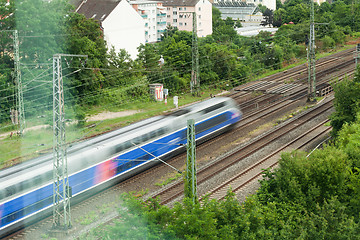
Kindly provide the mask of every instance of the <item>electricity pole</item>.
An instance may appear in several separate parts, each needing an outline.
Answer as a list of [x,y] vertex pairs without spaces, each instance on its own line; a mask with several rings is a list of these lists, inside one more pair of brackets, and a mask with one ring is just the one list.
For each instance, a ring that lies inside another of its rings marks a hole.
[[356,54],[355,61],[356,65],[355,68],[356,70],[358,66],[358,62],[360,51],[360,44],[357,44],[356,51],[355,55]]
[[315,37],[314,24],[315,26],[314,19],[314,1],[310,0],[310,34],[308,48],[308,101],[315,101],[316,83],[315,62]]
[[192,200],[194,204],[197,200],[197,193],[196,172],[196,154],[195,149],[196,151],[195,132],[195,123],[194,119],[189,119],[187,122],[188,127],[187,128],[187,152],[186,173],[185,186],[184,193],[185,191],[185,196]]
[[12,32],[13,34],[14,55],[15,76],[15,80],[16,88],[15,87],[16,95],[15,93],[16,99],[16,109],[18,118],[19,130],[19,135],[22,135],[25,127],[25,117],[24,108],[23,97],[22,84],[20,67],[19,52],[19,48],[18,31],[16,30],[1,30],[0,32]]
[[196,12],[179,12],[179,17],[180,15],[184,18],[188,18],[192,15],[193,20],[192,27],[192,65],[191,78],[190,87],[192,95],[197,96],[199,96],[200,92],[200,88],[199,67],[199,57],[198,46],[197,25],[197,17]]
[[56,54],[53,57],[53,228],[56,229],[66,230],[71,228],[70,199],[72,194],[69,185],[67,162],[67,157],[65,135],[65,122],[64,99],[63,82],[62,73],[61,58],[66,56],[73,57],[88,57],[85,55],[78,55]]
[[200,87],[199,68],[199,58],[198,45],[197,26],[197,19],[196,12],[192,12],[193,17],[192,46],[192,60],[191,89],[191,93],[194,95],[199,96]]

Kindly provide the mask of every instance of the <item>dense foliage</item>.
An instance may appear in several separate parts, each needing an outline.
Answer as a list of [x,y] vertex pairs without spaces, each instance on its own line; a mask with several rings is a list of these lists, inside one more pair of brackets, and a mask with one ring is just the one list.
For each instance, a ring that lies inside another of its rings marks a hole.
[[[84,109],[96,105],[101,105],[105,108],[129,102],[149,100],[147,89],[149,83],[163,83],[165,88],[169,89],[169,94],[178,94],[189,91],[192,66],[192,33],[170,27],[165,31],[161,42],[140,45],[138,59],[132,59],[124,50],[118,53],[108,49],[98,22],[75,13],[67,0],[44,1],[40,0],[11,0],[9,5],[6,0],[0,0],[1,30],[17,29],[19,33],[21,73],[24,90],[25,113],[26,117],[41,115],[52,108],[52,58],[54,54],[59,53],[89,55],[87,60],[76,58],[64,57],[62,62],[65,87],[65,98],[67,107],[80,106]],[[265,32],[253,37],[240,37],[234,27],[240,27],[241,23],[228,18],[222,21],[220,11],[213,7],[213,34],[198,40],[200,74],[200,87],[205,88],[214,88],[229,89],[270,70],[279,69],[306,56],[306,45],[309,28],[309,11],[308,2],[299,0],[290,0],[282,4],[278,2],[278,9],[273,12],[261,7],[266,17],[266,24],[277,23],[280,27],[277,33],[273,36]],[[355,34],[359,24],[358,13],[359,3],[344,1],[337,1],[332,4],[324,3],[320,6],[316,5],[316,21],[329,24],[316,26],[317,51],[323,51],[345,42],[347,36]],[[13,77],[13,44],[11,32],[1,32],[0,57],[1,72],[0,77],[0,122],[9,122],[9,109],[15,107],[15,83]],[[158,63],[160,58],[164,59],[163,66]],[[282,25],[291,21],[296,24]]]
[[[350,90],[349,85],[358,82],[354,80],[346,80],[335,88],[337,100],[335,116],[347,115],[351,114],[352,118],[345,117],[342,121],[342,126],[337,132],[337,137],[334,142],[320,150],[316,150],[309,155],[301,150],[282,154],[278,169],[264,171],[264,179],[260,181],[260,187],[256,194],[248,197],[243,204],[238,201],[230,189],[224,201],[206,200],[202,203],[193,203],[188,198],[171,208],[159,205],[157,200],[151,199],[144,201],[129,194],[124,195],[124,200],[120,212],[121,220],[114,225],[102,227],[91,232],[87,237],[109,239],[335,239],[360,239],[360,220],[359,216],[360,204],[360,109],[353,105],[358,102],[359,94],[347,93],[344,89]],[[350,109],[344,109],[348,104]],[[359,70],[355,76],[359,77]],[[359,89],[358,85],[353,86]]]
[[360,68],[358,68],[355,75],[353,79],[346,79],[338,83],[334,82],[335,95],[335,99],[334,106],[336,110],[331,116],[331,125],[333,128],[332,132],[335,137],[338,133],[338,132],[342,127],[345,123],[350,123],[354,122],[356,118],[356,114],[360,109]]

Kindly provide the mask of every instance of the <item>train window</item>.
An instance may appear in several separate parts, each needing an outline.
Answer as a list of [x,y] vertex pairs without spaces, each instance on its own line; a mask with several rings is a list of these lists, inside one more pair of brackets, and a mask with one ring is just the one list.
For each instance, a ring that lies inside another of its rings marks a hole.
[[226,121],[227,119],[225,114],[223,114],[216,117],[210,119],[196,126],[195,131],[197,133],[203,132],[204,131],[210,128],[215,126],[216,125]]
[[152,131],[151,133],[150,131],[150,139],[155,138],[157,135],[156,131]]
[[124,149],[127,149],[133,146],[130,141],[126,141],[124,144]]
[[191,111],[187,110],[188,109],[181,109],[179,110],[178,110],[169,114],[169,116],[180,116],[185,114]]
[[42,180],[40,175],[39,175],[35,177],[34,180],[33,179],[35,185],[37,185],[41,184]]
[[142,142],[145,142],[149,140],[150,138],[150,134],[145,134],[143,135],[142,136]]
[[141,136],[137,137],[133,139],[133,143],[135,143],[137,145],[141,143],[142,141],[141,140]]
[[122,151],[123,149],[124,151],[124,146],[125,145],[121,144],[117,146],[116,145],[115,152],[117,153]]
[[203,113],[206,114],[220,108],[225,106],[225,104],[226,103],[222,102],[220,103],[219,103],[210,107],[207,108],[203,110]]
[[22,190],[25,190],[31,187],[31,182],[28,180],[24,180],[26,181],[21,182],[21,186]]
[[48,180],[52,179],[53,177],[53,171],[48,171],[45,176],[45,179]]
[[24,190],[24,186],[23,182],[21,182],[17,184],[16,185],[17,192],[22,192]]
[[9,186],[11,187],[7,187],[6,190],[6,197],[7,197],[11,196],[15,194],[16,190],[14,186]]
[[161,128],[157,130],[157,136],[164,135],[162,134],[166,133],[166,128]]

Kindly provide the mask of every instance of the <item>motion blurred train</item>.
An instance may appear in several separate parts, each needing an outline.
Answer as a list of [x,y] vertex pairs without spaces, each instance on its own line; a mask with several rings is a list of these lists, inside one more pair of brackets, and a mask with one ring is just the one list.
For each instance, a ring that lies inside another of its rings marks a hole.
[[[235,102],[231,98],[221,97],[215,97],[188,107],[183,108],[167,115],[153,117],[74,145],[67,149],[68,168],[70,193],[72,193],[71,202],[79,201],[98,191],[147,169],[156,164],[161,163],[158,159],[166,160],[184,150],[187,140],[187,119],[195,119],[196,142],[204,141],[230,129],[241,119],[242,115]],[[0,171],[0,237],[5,236],[40,218],[47,216],[52,212],[53,196],[53,154],[48,154]]]

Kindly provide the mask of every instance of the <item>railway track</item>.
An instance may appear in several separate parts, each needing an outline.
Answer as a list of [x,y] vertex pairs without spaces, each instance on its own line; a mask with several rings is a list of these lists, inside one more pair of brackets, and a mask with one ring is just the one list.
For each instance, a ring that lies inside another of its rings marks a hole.
[[[250,128],[250,125],[254,125],[260,121],[266,119],[272,115],[285,108],[290,106],[296,102],[307,95],[307,86],[301,85],[296,88],[290,89],[290,93],[286,94],[286,96],[282,95],[273,95],[269,94],[251,99],[242,103],[241,99],[252,93],[235,93],[228,95],[235,99],[239,104],[243,111],[244,116],[241,122],[238,126],[235,132],[240,132],[247,128]],[[155,173],[161,168],[163,168],[163,165],[158,165],[149,170],[148,170],[141,174],[133,177],[120,183],[118,189],[127,188],[127,186],[134,184],[140,181],[147,176],[153,175]],[[220,142],[223,138],[229,137],[228,134],[223,134],[212,139],[207,142],[197,146],[197,152],[202,151],[212,145],[216,142]],[[185,155],[180,155],[175,157],[168,162],[172,165],[180,169]],[[348,54],[354,50],[349,50],[344,53]],[[177,164],[177,162],[181,161],[181,164]],[[322,81],[319,81],[319,84],[322,84]],[[351,63],[348,63],[347,66],[351,65]],[[349,71],[353,73],[353,70]]]
[[[243,109],[244,114],[243,123],[239,124],[238,128],[232,132],[215,138],[197,147],[197,152],[206,151],[206,149],[214,146],[230,135],[234,135],[240,131],[251,129],[250,125],[256,125],[256,123],[263,123],[272,115],[286,111],[281,109],[289,108],[296,105],[296,103],[306,96],[308,87],[300,82],[308,78],[304,77],[297,82],[295,81],[290,84],[291,87],[285,88],[280,92],[270,91],[278,88],[282,86],[282,81],[290,76],[299,76],[303,74],[307,74],[306,70],[301,69],[302,65],[293,70],[288,70],[284,73],[279,73],[277,77],[264,79],[261,81],[270,81],[275,78],[279,80],[274,83],[265,85],[260,88],[255,88],[251,91],[246,91],[240,90],[228,95],[235,99]],[[98,199],[92,202],[101,201],[114,192],[123,191],[129,191],[130,187],[134,191],[142,190],[134,186],[146,179],[150,179],[158,175],[157,171],[162,171],[167,168],[162,165],[158,165],[152,169],[146,171],[139,175],[129,179],[117,185],[105,190],[94,197],[89,199]],[[325,80],[318,82],[318,87],[335,77],[345,73],[350,74],[354,71],[350,64],[352,64],[350,60],[342,65],[340,65],[349,70],[339,71],[334,67],[336,62],[339,58],[345,59],[346,55],[350,54],[355,50],[351,49],[342,54],[338,54],[335,59],[325,60],[321,65],[317,65],[317,71],[321,71],[321,67],[325,67],[327,63],[331,63],[331,73],[325,71],[321,74],[317,75],[319,79],[322,78]],[[32,226],[19,232],[14,234],[6,239],[23,239],[24,234],[35,231],[40,228],[37,223],[36,226]],[[179,169],[183,166],[184,158],[183,154],[167,162]],[[170,197],[175,194],[170,194],[167,201],[163,195],[159,195],[160,198],[164,198],[164,201],[170,202],[178,197]],[[89,208],[87,203],[81,203],[86,207],[81,207],[77,205],[79,209]],[[263,93],[254,97],[254,91]],[[39,223],[45,225],[49,220],[44,219],[45,223]],[[280,81],[279,74],[283,77]],[[207,179],[212,179],[210,175]],[[255,85],[253,83],[247,85]]]
[[[209,199],[214,199],[223,200],[225,197],[229,189],[231,188],[232,192],[236,193],[238,192],[252,182],[260,178],[264,172],[263,169],[273,168],[278,165],[279,154],[287,149],[300,149],[319,137],[319,135],[311,136],[314,131],[321,129],[320,135],[328,133],[332,128],[323,126],[330,121],[326,120],[303,133],[296,138],[279,148],[274,151],[267,156],[263,158],[259,161],[240,173],[234,176],[230,179],[220,184],[220,185],[206,193],[204,196],[209,197]],[[295,147],[291,147],[296,143],[309,136],[311,137],[301,142],[299,146]],[[203,197],[200,197],[199,201],[203,201]]]
[[[244,145],[239,148],[235,151],[228,155],[223,158],[217,160],[203,168],[197,171],[197,184],[200,185],[216,175],[220,174],[247,157],[251,156],[255,152],[260,150],[266,146],[297,128],[298,128],[314,117],[324,113],[332,107],[332,99],[320,105],[313,108],[309,111],[279,127],[274,130],[269,132],[252,142]],[[178,182],[163,190],[157,193],[152,196],[154,198],[159,198],[161,204],[167,204],[174,200],[178,200],[179,197],[183,195],[183,181],[178,181]]]

